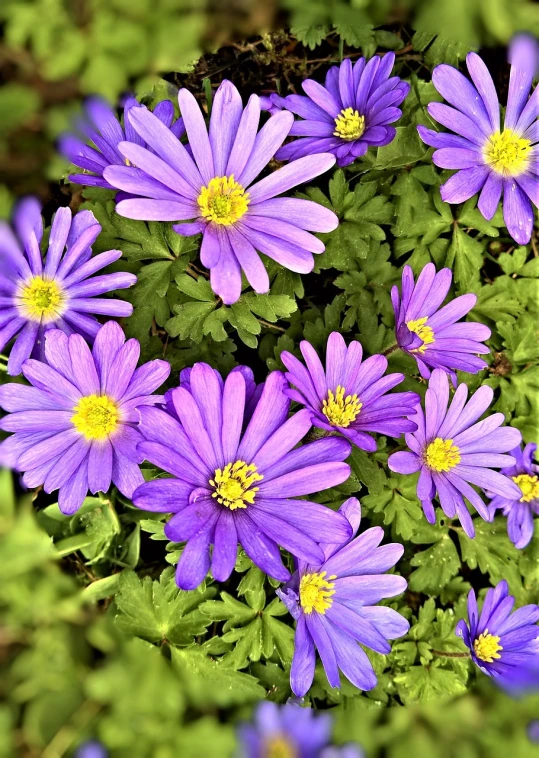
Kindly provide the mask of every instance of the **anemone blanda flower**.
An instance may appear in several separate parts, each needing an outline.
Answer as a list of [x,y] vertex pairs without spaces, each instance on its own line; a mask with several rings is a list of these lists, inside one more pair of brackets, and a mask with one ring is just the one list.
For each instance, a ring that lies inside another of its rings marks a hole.
[[202,232],[201,261],[209,269],[212,289],[228,304],[236,302],[241,295],[241,270],[257,293],[266,293],[269,289],[269,276],[257,250],[294,272],[309,273],[314,267],[313,253],[324,252],[324,244],[310,232],[330,232],[338,226],[338,219],[331,211],[310,200],[276,197],[324,172],[336,162],[331,154],[310,156],[294,162],[255,182],[256,178],[267,165],[288,134],[293,122],[292,114],[284,112],[271,117],[258,133],[260,106],[258,96],[252,95],[244,109],[238,90],[231,82],[224,80],[215,94],[208,133],[203,115],[193,95],[187,89],[181,89],[178,98],[193,157],[153,114],[142,108],[131,109],[129,118],[133,127],[155,153],[129,142],[120,142],[119,150],[134,166],[112,166],[104,170],[105,179],[117,188],[139,197],[121,201],[117,206],[118,213],[132,219],[171,221],[195,221],[174,225],[174,231],[187,237]]
[[108,758],[108,752],[102,743],[96,740],[92,740],[82,743],[76,750],[73,758]]
[[410,265],[404,267],[402,277],[402,294],[395,285],[391,292],[396,325],[396,336],[399,347],[415,358],[421,375],[429,379],[432,368],[440,368],[449,373],[456,385],[456,369],[475,374],[487,365],[483,359],[477,357],[477,353],[489,354],[489,348],[481,343],[492,335],[490,329],[481,323],[459,322],[475,305],[477,298],[475,294],[466,294],[451,300],[445,307],[440,308],[451,287],[452,271],[447,267],[437,273],[433,263],[428,263],[422,270],[416,282]]
[[443,511],[448,518],[458,518],[468,536],[473,537],[475,533],[472,519],[465,504],[464,498],[475,508],[484,520],[491,520],[488,509],[481,497],[470,485],[475,485],[507,498],[520,497],[520,489],[511,479],[491,469],[515,464],[513,456],[500,454],[511,450],[522,440],[520,431],[511,427],[499,428],[504,421],[503,413],[496,413],[481,421],[477,421],[492,403],[493,391],[489,386],[481,386],[467,402],[468,389],[465,384],[459,384],[448,409],[449,385],[447,374],[442,369],[434,369],[425,396],[425,411],[419,405],[413,418],[418,424],[418,431],[404,435],[411,452],[396,452],[389,457],[388,464],[391,470],[401,474],[421,473],[416,490],[429,524],[436,521],[433,498],[437,495]]
[[43,228],[40,203],[34,198],[26,198],[17,205],[13,215],[15,234],[7,223],[0,223],[0,352],[14,336],[18,336],[11,350],[8,366],[8,374],[18,375],[24,361],[32,355],[43,360],[44,350],[44,335],[49,329],[58,328],[68,333],[78,332],[91,342],[101,326],[93,314],[121,317],[132,315],[133,306],[122,300],[96,297],[117,289],[132,287],[138,279],[132,274],[123,272],[93,277],[96,272],[119,259],[122,254],[120,250],[111,250],[92,257],[91,246],[102,229],[90,211],[81,211],[73,217],[70,208],[61,208],[57,211],[52,224],[47,252],[44,261],[40,250]]
[[327,73],[324,86],[309,78],[301,84],[306,96],[293,94],[283,98],[276,95],[264,98],[263,105],[272,113],[282,108],[300,116],[302,120],[294,123],[288,135],[301,137],[279,149],[276,155],[277,160],[292,160],[311,154],[330,152],[336,155],[338,166],[346,166],[367,152],[368,148],[386,145],[394,139],[397,130],[389,125],[401,118],[402,112],[398,107],[405,99],[411,86],[395,76],[390,77],[395,59],[394,52],[381,56],[375,56],[367,62],[361,56],[354,65],[346,58],[340,65],[331,67]]
[[250,418],[246,414],[246,381],[241,370],[231,372],[224,383],[208,364],[197,363],[190,372],[188,387],[180,386],[169,393],[177,418],[160,409],[140,408],[141,432],[147,439],[138,448],[145,458],[174,477],[146,482],[134,493],[133,502],[138,508],[174,514],[165,527],[165,534],[172,541],[186,543],[177,567],[176,580],[181,589],[194,589],[202,582],[210,568],[216,581],[225,581],[234,569],[238,541],[249,557],[267,574],[283,581],[289,578],[289,571],[282,564],[279,545],[296,555],[311,560],[322,559],[320,544],[347,537],[351,529],[346,519],[325,506],[296,498],[340,484],[348,478],[350,469],[344,461],[350,451],[350,445],[343,439],[320,440],[293,450],[311,427],[309,414],[305,409],[288,418],[290,401],[283,392],[287,382],[280,372],[270,373]]
[[535,604],[526,605],[512,612],[515,600],[509,593],[507,582],[503,579],[496,587],[488,589],[480,616],[474,590],[470,590],[468,597],[468,625],[464,619],[457,624],[456,634],[461,637],[470,651],[473,662],[498,685],[513,694],[517,694],[528,689],[539,689],[539,627],[536,623],[539,619],[539,606]]
[[407,417],[412,414],[420,399],[416,393],[410,392],[386,394],[404,379],[404,375],[399,373],[383,376],[389,363],[383,355],[371,356],[362,363],[362,345],[355,340],[347,347],[342,335],[334,331],[328,338],[325,370],[313,346],[307,341],[302,341],[299,346],[308,368],[286,350],[281,355],[281,360],[287,368],[286,378],[296,389],[287,390],[288,396],[310,409],[312,425],[330,432],[339,432],[360,448],[372,452],[376,450],[376,443],[369,433],[378,433],[396,437],[416,429],[416,424]]
[[533,204],[539,205],[539,164],[538,160],[539,124],[539,98],[537,90],[528,98],[532,84],[533,66],[512,65],[511,69],[507,105],[503,127],[500,123],[500,107],[492,77],[481,58],[473,52],[466,57],[467,66],[472,82],[452,66],[441,64],[434,69],[432,79],[436,88],[449,104],[433,103],[428,104],[428,112],[435,121],[455,133],[440,133],[418,125],[419,134],[425,143],[436,148],[432,161],[441,168],[458,170],[441,188],[442,199],[449,203],[462,203],[480,191],[478,207],[484,217],[490,221],[496,211],[502,194],[504,219],[509,233],[518,244],[526,244],[530,239],[534,222]]
[[30,358],[23,364],[22,371],[31,386],[11,382],[0,387],[0,406],[9,413],[0,422],[0,429],[14,433],[0,445],[0,464],[24,472],[23,482],[29,489],[42,485],[47,494],[59,489],[58,504],[63,513],[72,514],[79,508],[88,492],[108,491],[112,481],[127,498],[144,480],[137,464],[143,460],[136,448],[142,437],[137,429],[139,407],[161,402],[163,397],[151,394],[169,377],[170,366],[166,361],[155,360],[136,368],[141,347],[136,339],[126,341],[121,327],[112,321],[99,328],[92,351],[79,334],[67,335],[59,329],[48,331],[45,338],[45,363]]
[[[122,127],[113,108],[100,97],[92,96],[85,101],[84,117],[77,121],[76,126],[82,137],[69,133],[63,134],[58,140],[58,149],[73,164],[83,169],[83,173],[68,176],[70,180],[84,185],[98,186],[108,189],[116,189],[104,179],[103,174],[105,168],[112,165],[126,165],[126,160],[118,149],[119,143],[127,141],[146,148],[146,143],[132,127],[128,116],[132,108],[145,108],[133,97],[127,98],[124,105]],[[157,104],[153,112],[156,117],[178,140],[185,131],[182,118],[174,119],[174,106],[171,101],[165,100]],[[91,142],[94,146],[88,145],[87,141]]]
[[261,701],[255,710],[254,723],[241,725],[238,731],[241,758],[363,758],[363,752],[358,746],[350,744],[340,747],[330,745],[333,718],[327,713],[317,714],[311,709],[292,702],[280,706],[270,701]]
[[407,633],[410,624],[398,613],[389,607],[375,607],[380,600],[398,595],[405,590],[407,583],[401,576],[384,574],[401,558],[404,549],[402,545],[394,543],[378,547],[385,534],[381,527],[370,528],[356,537],[361,517],[360,505],[356,498],[349,498],[339,510],[351,524],[352,536],[324,546],[324,559],[312,564],[299,559],[297,570],[290,581],[276,592],[297,622],[291,674],[291,688],[297,696],[304,696],[313,682],[317,648],[330,685],[337,688],[340,684],[339,668],[351,683],[362,690],[370,690],[376,685],[377,679],[367,655],[357,643],[383,654],[390,652],[389,641]]
[[534,461],[534,455],[537,448],[536,444],[530,443],[522,450],[520,446],[516,447],[510,451],[516,462],[514,466],[502,469],[501,473],[509,477],[518,485],[520,492],[520,497],[507,498],[499,495],[494,497],[489,504],[489,511],[493,517],[497,509],[502,509],[504,514],[507,518],[507,527],[510,540],[520,549],[526,547],[532,539],[534,530],[534,514],[539,514],[539,467]]

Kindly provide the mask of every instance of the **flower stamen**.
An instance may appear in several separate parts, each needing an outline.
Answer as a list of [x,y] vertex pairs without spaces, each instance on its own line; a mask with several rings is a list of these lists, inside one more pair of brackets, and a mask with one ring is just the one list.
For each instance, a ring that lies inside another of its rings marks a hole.
[[120,415],[117,405],[112,399],[105,395],[101,396],[95,394],[88,396],[82,397],[74,408],[74,414],[71,420],[77,430],[88,440],[101,440],[107,437],[116,430],[119,423]]
[[323,614],[330,608],[333,602],[332,597],[335,593],[334,586],[334,581],[338,576],[332,575],[326,580],[327,571],[318,573],[316,572],[303,575],[300,582],[300,603],[305,613],[310,614],[314,611]]
[[502,646],[499,643],[501,637],[490,634],[486,628],[485,630],[474,642],[474,651],[476,656],[482,661],[490,663],[494,662],[494,659],[498,659],[501,657],[498,651],[503,650]]
[[411,320],[405,323],[409,330],[417,335],[424,342],[421,346],[411,351],[411,352],[424,354],[428,345],[433,344],[435,341],[433,329],[427,325],[428,317],[424,317],[415,320]]
[[278,735],[267,738],[263,743],[261,758],[297,758],[298,753],[294,745],[283,735]]
[[427,467],[436,472],[446,472],[451,470],[460,462],[461,458],[459,448],[453,444],[453,439],[445,440],[437,438],[427,446],[424,455],[424,460]]
[[519,487],[521,489],[522,495],[519,502],[531,502],[532,500],[539,499],[539,478],[537,475],[522,474],[512,477],[512,479]]
[[355,140],[361,137],[365,130],[365,117],[359,114],[359,112],[350,107],[342,110],[339,115],[335,118],[335,130],[333,135],[347,141]]
[[64,299],[62,290],[56,281],[46,279],[40,276],[35,276],[27,283],[22,286],[18,294],[20,302],[20,307],[25,317],[33,321],[44,321],[49,322],[58,319],[61,315],[63,311]]
[[324,399],[322,405],[322,412],[326,417],[331,425],[346,428],[355,421],[361,410],[363,403],[359,401],[357,394],[349,395],[345,396],[345,388],[338,384],[335,392],[328,390],[327,399]]
[[232,225],[246,214],[250,200],[249,195],[243,186],[236,182],[233,175],[229,176],[217,177],[210,180],[207,186],[203,186],[197,200],[202,217],[220,225]]
[[506,129],[502,132],[496,132],[489,137],[483,147],[483,153],[485,161],[495,172],[505,176],[516,176],[524,172],[527,168],[532,144],[530,140],[520,137],[510,129]]
[[252,505],[259,487],[252,487],[254,483],[263,479],[262,475],[258,473],[257,468],[254,464],[248,464],[244,461],[239,460],[228,464],[222,469],[216,469],[214,478],[208,482],[216,490],[211,494],[218,502],[231,510],[245,509],[248,504]]

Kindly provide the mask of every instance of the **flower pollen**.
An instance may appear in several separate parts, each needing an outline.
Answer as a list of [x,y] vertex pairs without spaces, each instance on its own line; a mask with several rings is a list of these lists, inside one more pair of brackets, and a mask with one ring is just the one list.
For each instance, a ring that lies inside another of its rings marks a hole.
[[251,506],[254,502],[255,495],[259,488],[251,486],[256,482],[262,480],[263,476],[259,474],[255,465],[240,460],[228,464],[222,469],[216,469],[214,478],[208,482],[215,490],[211,495],[221,504],[233,511],[240,508],[245,509],[249,503]]
[[203,218],[220,225],[231,225],[243,217],[247,210],[250,201],[249,195],[243,187],[235,181],[234,174],[230,176],[216,177],[210,180],[207,186],[203,186],[197,200]]
[[435,342],[433,329],[425,324],[427,324],[428,317],[424,317],[416,320],[411,320],[406,323],[409,330],[417,335],[424,342],[421,346],[411,351],[423,354],[426,350],[428,345],[432,344]]
[[62,290],[55,280],[48,280],[40,276],[34,276],[29,283],[23,285],[19,293],[20,306],[25,316],[31,320],[36,321],[53,321],[59,318],[63,310],[63,295]]
[[261,758],[297,758],[298,753],[294,745],[283,735],[279,735],[271,737],[264,741]]
[[521,488],[522,496],[519,502],[531,502],[532,500],[539,499],[539,478],[537,475],[521,474],[516,476],[512,477],[513,481]]
[[335,118],[335,130],[333,135],[347,141],[355,140],[361,137],[365,130],[365,117],[359,114],[359,112],[350,107],[342,110],[339,115]]
[[494,659],[498,659],[501,657],[498,651],[503,650],[502,646],[499,643],[501,637],[490,634],[486,628],[474,642],[474,650],[476,657],[483,661],[490,663],[494,662]]
[[427,467],[436,472],[446,472],[451,470],[460,462],[461,458],[459,448],[453,444],[453,439],[445,440],[437,438],[427,446],[424,455],[424,460]]
[[531,148],[531,144],[530,140],[520,137],[510,129],[506,129],[502,132],[497,132],[491,135],[486,142],[483,148],[483,152],[485,161],[495,172],[507,176],[516,176],[524,172],[528,165]]
[[326,417],[332,426],[347,428],[351,423],[355,421],[361,410],[363,403],[359,401],[357,394],[349,395],[345,396],[345,388],[338,384],[335,393],[328,389],[328,397],[323,401],[322,408],[322,412]]
[[112,399],[104,395],[94,395],[82,397],[75,407],[71,420],[77,430],[88,440],[103,440],[116,430],[118,426],[120,417],[119,411],[117,405]]
[[303,575],[300,582],[300,603],[305,613],[310,614],[314,611],[323,614],[330,608],[333,602],[332,597],[335,593],[333,580],[337,578],[335,574],[328,577],[329,581],[325,579],[327,572],[324,571],[319,573],[316,572]]

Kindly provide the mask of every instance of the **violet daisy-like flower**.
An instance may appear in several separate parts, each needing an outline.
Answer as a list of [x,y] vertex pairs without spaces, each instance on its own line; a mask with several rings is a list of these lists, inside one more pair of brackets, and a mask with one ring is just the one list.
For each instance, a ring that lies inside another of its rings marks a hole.
[[280,372],[270,373],[250,418],[246,413],[246,381],[241,370],[232,371],[224,382],[208,364],[198,362],[190,371],[188,389],[180,385],[169,394],[177,418],[160,409],[141,408],[141,431],[147,439],[138,448],[146,459],[174,477],[147,482],[137,489],[132,502],[141,509],[174,514],[165,527],[165,534],[172,541],[186,543],[177,567],[176,582],[183,589],[193,589],[201,583],[210,569],[218,582],[227,580],[235,565],[238,541],[252,561],[269,575],[286,582],[290,574],[281,561],[279,546],[307,560],[321,560],[324,554],[318,543],[328,543],[349,536],[350,528],[345,518],[322,505],[297,498],[340,484],[348,478],[350,469],[344,461],[350,451],[349,443],[341,439],[321,440],[295,448],[311,427],[310,415],[305,409],[288,418],[290,401],[284,393],[287,381]]
[[477,353],[488,354],[490,349],[481,343],[490,337],[492,331],[481,323],[460,321],[475,305],[477,298],[474,294],[461,295],[440,308],[449,291],[452,281],[452,271],[447,267],[437,273],[433,263],[428,263],[422,270],[416,282],[410,266],[404,266],[402,277],[402,294],[396,285],[392,288],[391,295],[395,316],[397,341],[400,348],[415,358],[421,375],[425,378],[430,378],[432,368],[440,368],[449,373],[456,385],[456,369],[475,374],[487,365],[485,361],[478,357]]
[[470,590],[468,597],[468,625],[464,619],[457,624],[456,633],[470,650],[473,662],[488,676],[492,677],[495,683],[511,693],[517,694],[527,689],[539,687],[539,627],[536,623],[539,619],[539,605],[530,604],[513,611],[515,598],[509,594],[507,582],[503,579],[496,587],[488,589],[480,616],[474,589]]
[[67,335],[59,329],[48,331],[45,340],[45,363],[30,358],[23,365],[23,374],[32,386],[10,383],[0,387],[0,406],[9,414],[0,420],[0,429],[14,433],[0,445],[0,464],[24,472],[23,482],[29,489],[42,485],[47,494],[59,489],[58,504],[63,513],[72,514],[80,507],[89,489],[92,493],[107,492],[112,481],[127,498],[144,481],[138,465],[143,460],[136,446],[143,439],[137,428],[140,407],[161,402],[163,397],[151,394],[169,377],[170,366],[166,361],[155,360],[136,368],[141,347],[136,339],[126,341],[121,327],[112,321],[102,326],[96,336],[92,352],[82,337],[77,334]]
[[313,682],[317,649],[331,687],[340,687],[339,669],[360,690],[369,690],[376,686],[377,679],[367,655],[357,643],[383,654],[389,653],[391,648],[388,642],[407,633],[410,624],[398,613],[389,607],[375,605],[381,600],[401,594],[408,584],[401,576],[384,574],[402,557],[404,549],[400,544],[379,545],[384,536],[382,527],[373,527],[355,537],[359,527],[361,515],[360,503],[354,498],[349,498],[339,510],[348,520],[352,529],[352,537],[336,540],[333,545],[324,547],[324,560],[313,564],[299,559],[298,569],[290,581],[277,593],[297,622],[293,660],[291,670],[291,688],[297,696],[304,696]]
[[494,497],[489,504],[489,511],[493,517],[497,509],[501,509],[507,518],[507,527],[509,538],[519,550],[526,547],[532,539],[534,530],[534,515],[539,514],[539,466],[534,461],[534,455],[537,448],[536,444],[530,443],[522,450],[520,446],[516,447],[509,452],[515,458],[515,465],[502,469],[501,473],[513,480],[520,490],[520,497],[509,498],[499,495]]
[[458,517],[468,537],[475,537],[474,524],[465,503],[465,498],[484,520],[491,521],[489,510],[472,484],[506,498],[520,498],[520,489],[510,478],[492,469],[515,464],[513,456],[500,454],[511,450],[522,440],[520,431],[511,427],[501,427],[505,419],[503,413],[496,413],[481,421],[477,421],[492,403],[493,391],[489,386],[481,386],[466,403],[469,389],[464,383],[458,386],[449,406],[449,384],[447,375],[442,369],[434,369],[426,392],[425,411],[419,405],[413,418],[418,426],[417,431],[404,436],[411,452],[396,452],[389,457],[388,464],[392,471],[402,474],[420,473],[417,490],[427,520],[433,524],[436,520],[433,498],[437,495],[443,511],[448,518]]
[[[132,97],[126,99],[123,111],[123,128],[114,110],[103,98],[92,96],[85,101],[84,116],[76,122],[76,128],[83,138],[74,134],[68,133],[61,136],[58,141],[58,150],[73,164],[83,170],[83,174],[74,174],[69,176],[70,181],[85,185],[102,187],[108,189],[117,189],[104,179],[103,172],[109,166],[117,165],[124,166],[128,162],[118,149],[120,143],[126,141],[144,147],[148,146],[131,125],[129,115],[133,108],[147,109]],[[155,116],[177,140],[185,133],[183,118],[174,119],[174,106],[171,101],[165,100],[158,103],[153,110]]]
[[335,155],[339,166],[346,166],[367,152],[368,148],[387,145],[396,137],[396,129],[391,125],[403,115],[398,106],[405,100],[411,86],[396,76],[390,76],[395,60],[394,52],[381,56],[374,56],[367,63],[363,57],[358,59],[354,65],[347,58],[338,66],[331,67],[327,73],[324,86],[309,78],[301,84],[306,96],[293,94],[283,98],[276,95],[264,98],[264,105],[271,113],[281,108],[300,116],[302,120],[295,121],[288,135],[301,137],[281,148],[276,155],[277,160],[294,160],[307,155],[330,152]]
[[132,287],[138,279],[132,274],[123,272],[93,277],[99,270],[118,260],[123,253],[118,250],[111,250],[92,257],[91,246],[102,229],[90,211],[81,211],[73,217],[70,208],[60,208],[56,213],[51,228],[47,252],[43,260],[40,248],[43,232],[40,203],[34,198],[27,198],[18,204],[13,214],[14,233],[7,223],[0,223],[0,350],[4,349],[13,337],[18,336],[9,357],[8,374],[19,375],[23,361],[32,356],[44,360],[44,335],[49,329],[59,328],[67,333],[78,332],[91,343],[101,326],[93,314],[121,317],[132,315],[133,306],[122,300],[96,297],[115,290]]
[[245,758],[319,758],[321,750],[330,743],[333,718],[327,713],[316,714],[313,710],[291,702],[281,706],[271,701],[261,701],[254,712],[254,724],[242,724],[238,731],[240,742],[240,757]]
[[415,422],[409,419],[420,399],[416,392],[387,393],[404,380],[404,375],[399,373],[383,376],[389,363],[383,355],[371,356],[362,362],[362,345],[355,340],[347,347],[342,335],[334,331],[328,338],[325,370],[313,346],[307,341],[301,341],[300,348],[307,367],[286,350],[281,355],[281,360],[288,369],[285,377],[297,389],[287,389],[290,398],[304,405],[310,412],[313,425],[328,432],[338,432],[360,448],[372,452],[376,450],[376,443],[370,434],[377,433],[397,437],[406,432],[412,432],[417,428]]
[[135,108],[130,111],[130,122],[149,148],[121,141],[118,151],[135,166],[112,166],[104,170],[105,179],[117,188],[139,197],[118,202],[118,214],[134,219],[168,221],[194,221],[175,225],[174,230],[185,237],[202,232],[201,261],[209,269],[212,289],[228,304],[236,302],[241,294],[241,270],[256,293],[266,293],[269,289],[269,276],[258,252],[262,253],[294,272],[309,273],[314,267],[313,253],[324,252],[324,244],[310,232],[330,232],[338,226],[338,218],[331,211],[312,201],[295,198],[277,198],[283,193],[327,171],[335,162],[334,156],[327,154],[307,157],[286,166],[255,182],[288,134],[293,122],[293,114],[281,113],[271,117],[259,132],[260,105],[258,96],[252,95],[245,109],[238,91],[231,82],[224,80],[215,94],[208,132],[202,111],[191,93],[184,88],[179,91],[179,101],[193,157],[159,120],[144,108]]
[[439,65],[433,70],[432,80],[436,88],[449,104],[430,103],[427,110],[433,119],[454,133],[440,133],[418,125],[419,134],[425,143],[436,148],[432,160],[438,167],[458,170],[441,188],[442,199],[449,203],[462,203],[480,191],[478,207],[483,216],[489,220],[493,217],[503,193],[503,210],[505,223],[510,234],[518,244],[529,243],[534,223],[534,205],[539,206],[539,164],[538,160],[539,126],[539,96],[536,89],[529,98],[533,77],[533,66],[512,65],[511,69],[507,105],[503,127],[500,122],[500,107],[492,77],[481,58],[473,51],[465,58],[472,82],[456,69],[446,64]]

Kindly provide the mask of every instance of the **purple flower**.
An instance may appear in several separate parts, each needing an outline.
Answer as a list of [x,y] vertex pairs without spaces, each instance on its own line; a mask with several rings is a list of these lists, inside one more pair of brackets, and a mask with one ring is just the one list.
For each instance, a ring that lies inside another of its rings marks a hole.
[[493,678],[496,684],[513,694],[518,694],[526,689],[539,687],[539,628],[537,624],[539,617],[539,606],[535,604],[526,605],[512,613],[515,598],[509,595],[507,582],[503,580],[494,588],[490,588],[487,592],[480,616],[473,588],[468,595],[468,624],[462,619],[456,626],[456,634],[461,637],[470,651],[473,662],[487,675]]
[[68,336],[59,329],[48,331],[45,340],[45,363],[31,359],[23,363],[22,372],[32,386],[10,383],[0,387],[0,406],[10,414],[0,420],[0,429],[15,433],[0,445],[0,464],[25,472],[24,484],[31,489],[42,485],[47,494],[59,489],[58,504],[63,513],[72,514],[79,508],[89,490],[93,493],[108,491],[112,481],[127,498],[144,481],[138,466],[142,459],[136,448],[142,437],[137,429],[140,407],[160,402],[162,397],[151,394],[167,379],[171,366],[163,360],[155,360],[136,368],[141,347],[136,339],[126,341],[121,327],[111,320],[98,330],[92,353],[81,335],[75,334]]
[[304,405],[310,410],[312,424],[329,432],[339,432],[360,448],[372,452],[376,450],[376,443],[369,433],[378,433],[396,437],[405,432],[415,431],[417,425],[406,416],[412,415],[421,398],[415,393],[409,392],[386,394],[404,380],[404,375],[399,373],[383,376],[389,363],[383,355],[371,356],[362,363],[362,346],[358,341],[352,341],[347,349],[343,336],[334,331],[328,338],[325,370],[315,350],[309,342],[303,340],[299,345],[308,368],[286,350],[281,355],[281,360],[288,369],[286,376],[289,382],[298,389],[286,390],[290,398]]
[[384,574],[402,557],[404,547],[398,543],[378,547],[385,534],[381,527],[373,527],[354,538],[359,527],[361,515],[359,501],[350,497],[339,510],[348,520],[352,529],[352,537],[336,539],[335,544],[325,546],[323,561],[309,564],[302,560],[298,561],[298,570],[287,585],[277,593],[297,622],[294,652],[291,671],[291,688],[297,696],[304,696],[313,682],[316,659],[315,650],[318,649],[329,683],[333,687],[340,686],[339,668],[349,681],[361,690],[369,690],[376,686],[377,679],[369,659],[357,642],[384,655],[391,651],[388,640],[397,638],[407,633],[410,624],[398,613],[389,607],[375,607],[380,600],[398,595],[405,590],[407,583],[401,576]]
[[421,375],[429,379],[432,368],[440,368],[449,373],[456,385],[456,369],[475,374],[486,366],[486,361],[477,357],[477,353],[488,354],[490,349],[481,343],[490,337],[492,331],[481,323],[459,322],[475,305],[477,299],[474,294],[467,294],[456,298],[440,309],[449,291],[452,280],[452,271],[447,267],[437,273],[433,263],[428,263],[422,270],[415,284],[411,266],[404,266],[402,277],[402,300],[397,286],[393,286],[391,294],[395,316],[397,341],[400,348],[415,358]]
[[436,148],[432,160],[438,167],[458,170],[441,188],[442,199],[449,203],[462,203],[480,191],[478,207],[483,216],[489,220],[493,217],[503,192],[504,219],[510,235],[520,244],[529,243],[534,223],[533,204],[539,205],[539,170],[537,156],[539,137],[539,98],[536,90],[528,99],[532,84],[533,66],[511,66],[508,100],[503,129],[500,124],[500,107],[492,78],[481,58],[476,53],[469,53],[466,59],[471,82],[455,68],[445,64],[437,66],[433,72],[432,79],[436,88],[449,104],[429,103],[428,108],[429,116],[454,133],[440,133],[418,125],[419,134],[425,143]]
[[528,724],[527,731],[528,737],[530,741],[535,743],[539,743],[539,719],[535,719]]
[[131,109],[130,120],[133,127],[155,153],[129,142],[120,142],[119,150],[134,166],[112,166],[104,170],[105,179],[119,189],[140,197],[119,202],[116,210],[123,216],[135,219],[169,221],[194,221],[173,226],[177,233],[186,236],[202,233],[201,261],[211,272],[211,287],[228,304],[236,302],[241,294],[241,270],[257,293],[266,293],[269,289],[269,276],[257,250],[294,272],[309,273],[314,267],[313,253],[322,253],[325,248],[322,242],[309,232],[330,232],[338,226],[338,219],[331,211],[309,200],[275,197],[325,172],[336,162],[331,154],[307,157],[286,166],[255,183],[256,178],[267,165],[288,134],[293,122],[292,114],[280,113],[271,117],[258,133],[260,105],[258,96],[252,95],[245,109],[235,85],[225,79],[215,94],[208,133],[203,115],[193,95],[186,89],[179,90],[179,101],[193,157],[153,114],[142,108]]
[[0,352],[14,336],[18,336],[11,352],[8,365],[8,374],[19,375],[23,362],[32,355],[44,361],[44,335],[48,330],[58,328],[68,334],[79,333],[91,343],[101,326],[93,314],[121,317],[132,315],[133,305],[120,300],[96,297],[117,289],[132,287],[138,279],[132,274],[124,272],[93,277],[96,272],[119,259],[122,254],[119,250],[107,251],[92,258],[91,246],[102,230],[91,211],[82,211],[73,217],[70,208],[60,208],[56,213],[51,228],[47,254],[44,261],[40,249],[43,232],[40,203],[34,198],[26,198],[17,205],[13,217],[15,234],[5,222],[0,224]]
[[467,403],[468,389],[465,384],[459,384],[448,409],[449,385],[447,374],[441,369],[434,369],[429,383],[425,400],[425,412],[419,405],[413,418],[419,427],[416,432],[406,435],[406,443],[412,452],[396,452],[389,457],[388,464],[392,471],[402,474],[420,473],[417,490],[427,520],[433,524],[436,520],[432,499],[437,495],[443,511],[448,518],[458,518],[468,536],[473,538],[475,533],[472,519],[465,504],[464,498],[475,508],[483,519],[490,521],[489,510],[478,493],[469,485],[475,485],[512,500],[520,496],[520,489],[511,479],[491,469],[515,464],[514,457],[500,454],[513,449],[521,440],[521,431],[510,427],[499,428],[504,421],[503,413],[496,413],[475,424],[492,402],[494,390],[484,385],[476,391]]
[[[131,125],[129,117],[131,109],[136,108],[147,109],[132,97],[127,98],[124,107],[123,116],[124,126],[122,127],[113,108],[102,98],[94,96],[86,100],[84,118],[79,119],[76,125],[83,139],[69,132],[61,136],[58,142],[58,149],[73,164],[83,169],[83,173],[68,176],[70,180],[84,185],[98,186],[108,189],[117,189],[104,179],[103,174],[106,167],[117,165],[124,166],[127,162],[118,149],[119,143],[127,141],[143,147],[148,147]],[[156,118],[179,140],[185,131],[182,118],[174,120],[174,106],[171,101],[165,100],[157,104],[153,112]],[[96,147],[91,147],[87,142],[91,142]]]
[[83,743],[75,750],[74,758],[107,758],[108,752],[102,743],[96,740],[92,740]]
[[509,498],[499,495],[493,498],[489,505],[489,512],[493,518],[496,509],[503,509],[503,514],[508,517],[507,526],[509,538],[519,550],[526,547],[532,539],[534,528],[533,515],[539,513],[539,466],[534,463],[534,455],[537,448],[537,444],[529,443],[522,452],[520,445],[509,451],[516,461],[515,465],[502,469],[501,473],[512,479],[519,488],[521,497],[513,497]]
[[242,724],[238,731],[242,749],[240,755],[244,758],[319,758],[321,750],[330,743],[333,717],[327,713],[316,714],[313,710],[294,703],[288,703],[282,706],[270,701],[263,701],[258,704],[254,716],[254,724]]
[[210,568],[216,581],[227,580],[235,565],[238,541],[253,561],[266,573],[282,581],[291,577],[281,560],[279,545],[305,560],[320,560],[324,556],[320,544],[348,537],[350,528],[346,519],[325,506],[296,498],[341,484],[348,478],[350,469],[344,461],[351,449],[345,440],[327,439],[296,447],[311,427],[310,414],[305,409],[288,418],[290,401],[284,393],[287,381],[280,372],[270,373],[250,418],[246,413],[247,383],[242,370],[232,371],[224,382],[213,368],[204,363],[197,363],[190,372],[188,385],[175,388],[169,397],[174,406],[176,418],[162,410],[141,407],[141,431],[147,440],[137,448],[145,458],[175,478],[150,481],[138,488],[133,497],[134,504],[141,509],[174,514],[165,527],[165,534],[172,541],[186,543],[177,567],[176,582],[183,589],[194,589],[203,581]]
[[300,116],[302,120],[295,122],[288,135],[301,137],[281,148],[276,155],[277,160],[297,159],[307,155],[331,152],[335,155],[339,166],[346,166],[367,152],[368,148],[388,145],[396,136],[395,128],[388,125],[401,118],[402,112],[398,107],[405,99],[411,86],[395,76],[390,77],[395,58],[394,52],[380,57],[376,55],[367,62],[362,56],[353,66],[349,59],[345,59],[340,66],[332,66],[327,73],[324,86],[309,78],[301,84],[306,96],[293,94],[284,98],[274,95],[264,99],[264,105],[271,113],[282,108]]

